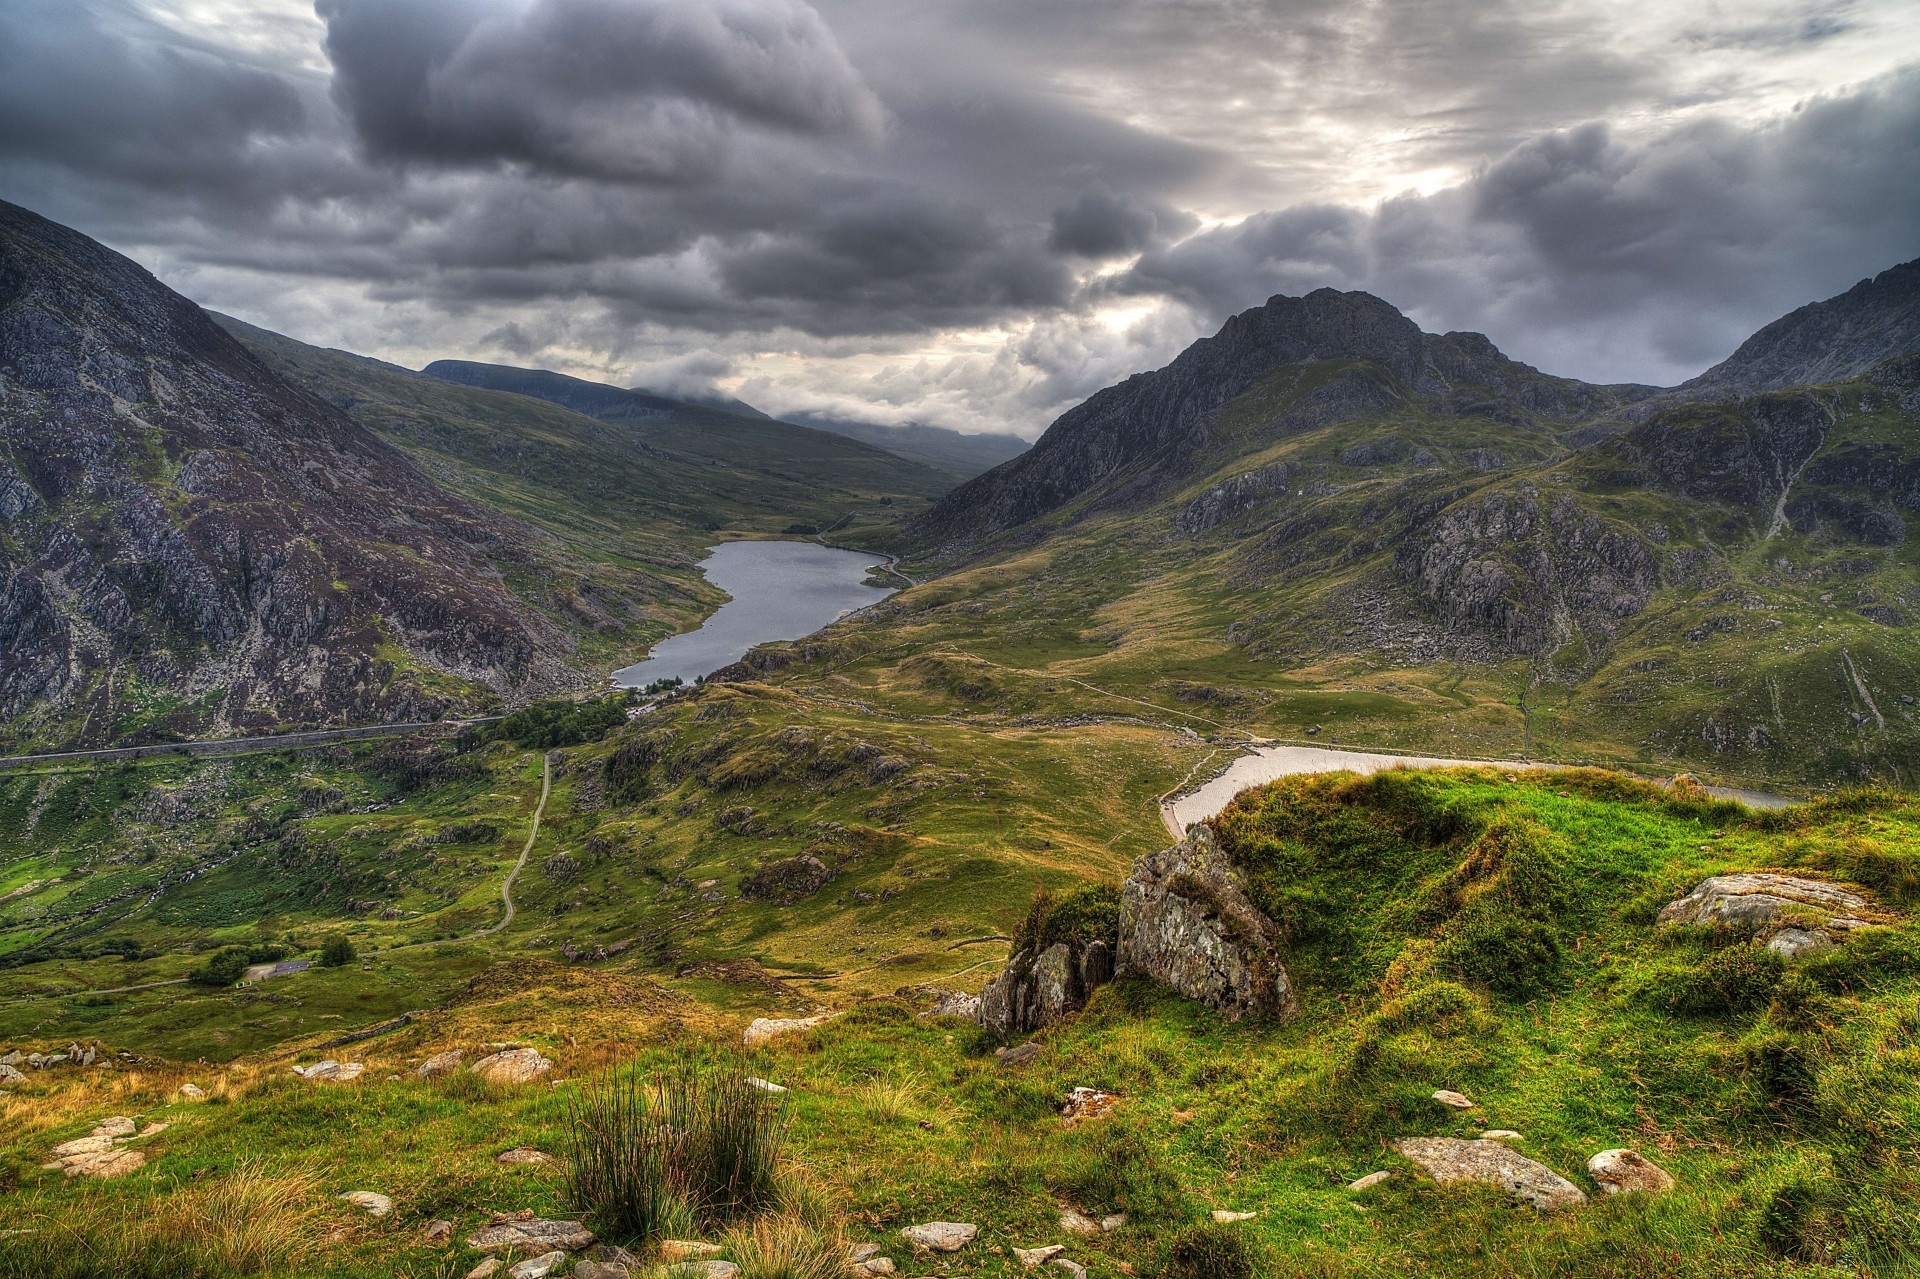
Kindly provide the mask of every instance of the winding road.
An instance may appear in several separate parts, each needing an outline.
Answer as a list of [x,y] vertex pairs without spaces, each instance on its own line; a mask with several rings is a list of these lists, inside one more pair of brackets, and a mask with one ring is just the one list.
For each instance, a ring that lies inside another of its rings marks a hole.
[[[515,909],[511,894],[513,885],[524,867],[539,835],[540,826],[551,790],[551,752],[542,754],[543,773],[540,797],[533,815],[529,834],[514,866],[503,882],[501,892],[504,909],[503,918],[496,924],[473,934],[465,940],[472,940],[497,934],[513,922]],[[415,943],[415,945],[429,945],[435,943]]]

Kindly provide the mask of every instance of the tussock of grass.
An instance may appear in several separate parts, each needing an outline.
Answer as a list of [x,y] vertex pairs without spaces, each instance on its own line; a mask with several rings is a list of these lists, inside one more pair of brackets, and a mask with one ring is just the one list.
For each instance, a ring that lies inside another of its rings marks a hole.
[[744,1062],[723,1056],[711,1062],[690,1061],[652,1075],[630,1067],[586,1084],[568,1099],[572,1157],[569,1167],[569,1193],[576,1207],[589,1214],[606,1237],[642,1242],[691,1233],[692,1228],[725,1225],[774,1207],[780,1199],[779,1156],[783,1130],[779,1098],[752,1085]]

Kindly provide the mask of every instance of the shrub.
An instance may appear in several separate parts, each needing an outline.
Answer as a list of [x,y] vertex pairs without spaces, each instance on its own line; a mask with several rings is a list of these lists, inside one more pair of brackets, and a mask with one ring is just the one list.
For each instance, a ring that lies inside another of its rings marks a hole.
[[321,948],[319,961],[323,966],[334,967],[343,966],[352,962],[357,958],[357,952],[350,939],[342,935],[335,935],[327,940]]
[[243,948],[229,947],[221,950],[190,972],[189,981],[193,984],[210,987],[226,987],[234,985],[243,977],[248,966],[248,954]]
[[548,750],[599,740],[610,730],[626,722],[627,697],[623,694],[578,702],[559,700],[538,702],[514,712],[496,723],[473,731],[476,741],[509,740],[528,750]]
[[702,1067],[695,1062],[654,1077],[630,1069],[589,1085],[568,1105],[574,1155],[568,1185],[575,1206],[593,1216],[602,1233],[618,1238],[646,1240],[729,1223],[773,1207],[779,1199],[779,1150],[782,1130],[780,1101],[751,1083],[744,1064],[735,1058]]
[[1166,1247],[1165,1258],[1158,1272],[1161,1279],[1253,1279],[1258,1272],[1252,1250],[1241,1233],[1221,1224],[1207,1222],[1187,1228],[1172,1238]]

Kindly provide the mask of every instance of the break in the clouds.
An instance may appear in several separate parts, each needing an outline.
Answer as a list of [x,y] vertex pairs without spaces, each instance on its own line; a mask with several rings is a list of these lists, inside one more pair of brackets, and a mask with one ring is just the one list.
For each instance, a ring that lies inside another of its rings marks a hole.
[[1904,0],[1765,0],[1649,6],[1605,0],[1042,0],[13,0],[0,8],[0,195],[75,225],[140,258],[196,300],[300,337],[416,364],[444,355],[511,360],[692,394],[723,387],[767,408],[1030,433],[1097,387],[1162,361],[1235,310],[1325,285],[1372,290],[1432,328],[1472,328],[1547,370],[1597,380],[1676,381],[1701,370],[1773,316],[1920,251],[1920,13]]

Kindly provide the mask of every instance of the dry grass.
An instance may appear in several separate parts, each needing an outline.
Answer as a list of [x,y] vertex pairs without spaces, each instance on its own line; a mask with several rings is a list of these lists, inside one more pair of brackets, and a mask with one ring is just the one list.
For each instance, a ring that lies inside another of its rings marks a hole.
[[793,1214],[762,1218],[729,1232],[722,1239],[723,1254],[741,1267],[741,1279],[839,1279],[847,1273],[847,1240],[837,1228],[822,1229]]
[[255,1163],[242,1163],[217,1179],[154,1197],[137,1213],[129,1212],[124,1186],[102,1185],[52,1199],[28,1198],[13,1210],[20,1233],[0,1240],[0,1275],[48,1277],[95,1275],[256,1275],[297,1273],[314,1252],[319,1178],[305,1173],[274,1173]]

